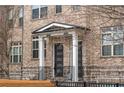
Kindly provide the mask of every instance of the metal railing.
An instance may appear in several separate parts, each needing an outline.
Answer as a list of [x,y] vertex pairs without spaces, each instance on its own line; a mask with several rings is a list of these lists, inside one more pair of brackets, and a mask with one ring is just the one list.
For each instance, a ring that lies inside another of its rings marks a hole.
[[114,83],[100,83],[86,82],[64,82],[56,81],[56,86],[59,87],[124,87],[124,84]]

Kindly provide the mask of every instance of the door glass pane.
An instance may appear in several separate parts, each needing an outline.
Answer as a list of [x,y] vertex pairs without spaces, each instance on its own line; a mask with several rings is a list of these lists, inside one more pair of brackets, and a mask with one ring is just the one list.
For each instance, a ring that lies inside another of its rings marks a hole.
[[55,43],[55,75],[56,77],[60,77],[63,76],[63,45],[61,43],[57,43],[56,45]]
[[83,70],[82,57],[82,41],[79,41],[78,44],[78,77],[82,77],[83,75]]

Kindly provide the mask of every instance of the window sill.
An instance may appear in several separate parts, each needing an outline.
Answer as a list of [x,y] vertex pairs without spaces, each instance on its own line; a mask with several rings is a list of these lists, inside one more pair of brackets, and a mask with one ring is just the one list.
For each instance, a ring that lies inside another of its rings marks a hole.
[[38,61],[40,59],[38,58],[31,58],[31,61]]
[[58,13],[55,13],[55,16],[59,16],[62,15],[62,12]]
[[117,55],[119,56],[102,56],[99,58],[124,58],[124,55],[119,55],[121,56]]
[[31,21],[43,20],[48,19],[48,16],[43,16],[45,17],[39,18],[31,19]]
[[[32,58],[31,61],[39,61],[39,58]],[[43,60],[46,61],[46,59]]]
[[76,13],[81,11],[81,9],[77,10],[73,10],[73,8],[71,11],[72,13]]
[[10,65],[21,65],[21,63],[10,63]]

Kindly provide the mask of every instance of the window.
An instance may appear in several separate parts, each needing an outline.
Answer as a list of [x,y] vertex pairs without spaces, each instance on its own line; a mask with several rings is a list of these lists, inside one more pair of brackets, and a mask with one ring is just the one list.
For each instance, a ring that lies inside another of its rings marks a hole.
[[45,5],[40,5],[42,6],[38,5],[33,5],[32,8],[32,19],[41,18],[45,16],[47,16],[47,6]]
[[21,6],[19,13],[19,26],[23,26],[23,7]]
[[20,63],[22,59],[22,49],[21,42],[14,42],[13,44],[12,42],[11,51],[11,63]]
[[32,48],[32,55],[33,53],[32,57],[34,58],[38,58],[39,56],[39,45],[38,36],[34,36],[33,38],[32,45],[33,43]]
[[[35,58],[39,58],[39,40],[38,36],[33,36],[32,45],[32,57]],[[44,40],[44,57],[46,60],[46,40]]]
[[9,19],[10,21],[13,17],[13,12],[12,8],[9,12]]
[[40,8],[40,18],[45,17],[43,16],[47,16],[47,6],[45,5],[41,5]]
[[13,26],[13,12],[12,8],[9,12],[9,17],[8,24],[9,28],[12,28]]
[[62,11],[62,6],[60,5],[56,5],[56,13],[61,13]]
[[81,7],[80,5],[73,5],[72,7],[73,11],[79,11]]
[[39,6],[37,5],[33,5],[32,8],[32,19],[39,18]]
[[111,27],[102,29],[104,30],[102,34],[102,55],[105,56],[113,56],[120,55],[124,55],[124,50],[123,46],[124,48],[124,43],[123,42],[124,36],[123,27],[121,26],[117,26],[115,27]]

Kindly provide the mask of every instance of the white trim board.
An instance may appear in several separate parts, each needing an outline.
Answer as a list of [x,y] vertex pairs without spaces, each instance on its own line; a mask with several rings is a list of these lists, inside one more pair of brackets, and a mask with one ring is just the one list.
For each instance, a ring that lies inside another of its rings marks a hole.
[[53,23],[51,24],[46,26],[42,28],[35,32],[41,32],[53,26],[61,27],[66,28],[71,28],[75,26],[73,26],[64,24],[58,23]]

